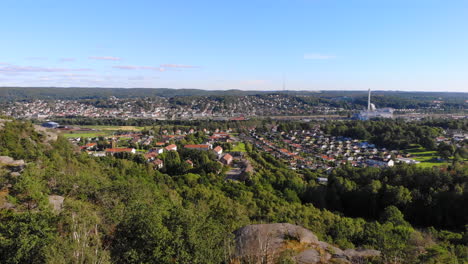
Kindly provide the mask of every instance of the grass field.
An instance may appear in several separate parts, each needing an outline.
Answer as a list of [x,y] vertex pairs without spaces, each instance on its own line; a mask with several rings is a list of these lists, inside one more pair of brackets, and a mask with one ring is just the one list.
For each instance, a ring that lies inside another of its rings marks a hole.
[[235,152],[246,152],[245,145],[245,143],[241,142],[238,143],[234,146],[233,147],[232,151]]
[[96,125],[98,126],[81,126],[79,127],[85,128],[89,128],[101,130],[112,131],[120,131],[118,130],[125,131],[140,131],[144,129],[144,127],[130,126],[100,126]]
[[422,162],[416,165],[422,167],[428,167],[439,166],[447,164],[447,161],[439,161],[438,158],[440,158],[437,152],[438,151],[429,151],[424,148],[420,146],[413,146],[412,148],[404,150],[406,151],[406,152],[411,154],[412,156],[411,158],[415,160]]
[[76,138],[80,137],[87,138],[92,137],[107,136],[112,134],[112,133],[105,131],[89,131],[84,132],[77,132],[69,133],[71,132],[66,133],[62,133],[65,138]]
[[112,135],[113,132],[118,131],[140,131],[145,128],[143,127],[129,126],[80,126],[81,128],[85,128],[94,129],[97,131],[71,131],[65,132],[64,131],[63,136],[67,138],[75,138],[80,137],[87,138],[92,137],[107,136]]

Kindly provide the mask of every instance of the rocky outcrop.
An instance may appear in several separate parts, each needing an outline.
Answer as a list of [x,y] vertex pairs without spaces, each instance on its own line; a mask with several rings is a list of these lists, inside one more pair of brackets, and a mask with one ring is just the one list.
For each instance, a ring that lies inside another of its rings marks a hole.
[[43,135],[44,135],[44,141],[47,142],[52,142],[57,140],[58,136],[58,134],[57,133],[52,131],[52,130],[46,128],[38,125],[34,125],[34,128],[36,131],[37,132]]
[[18,172],[24,169],[25,165],[25,164],[24,160],[15,160],[12,158],[8,156],[0,156],[0,166],[7,167],[10,171],[14,172]]
[[5,119],[0,119],[0,128],[1,130],[4,126],[5,122],[10,122],[13,120]]
[[55,195],[51,195],[47,198],[49,199],[49,203],[52,207],[55,212],[59,212],[62,210],[63,206],[64,198],[63,196]]
[[317,236],[312,232],[300,226],[284,223],[276,224],[264,224],[250,225],[239,229],[234,232],[236,239],[236,247],[234,255],[234,259],[242,262],[251,263],[274,263],[284,256],[285,251],[289,254],[289,259],[299,264],[328,263],[350,263],[356,259],[360,259],[380,256],[380,252],[376,250],[361,250],[347,249],[343,250],[328,243],[318,240]]
[[310,248],[301,252],[297,255],[294,258],[298,264],[318,263],[320,263],[321,259],[321,254],[316,250],[312,248]]

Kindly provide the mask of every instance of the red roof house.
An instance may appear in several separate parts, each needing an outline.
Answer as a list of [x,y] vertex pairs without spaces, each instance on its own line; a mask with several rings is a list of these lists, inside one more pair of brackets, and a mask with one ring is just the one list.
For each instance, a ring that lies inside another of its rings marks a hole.
[[174,144],[172,144],[166,147],[164,148],[168,151],[177,151],[177,146]]
[[217,155],[221,155],[223,151],[223,148],[220,146],[218,146],[213,149],[213,150]]
[[230,165],[232,163],[233,159],[233,158],[230,154],[226,154],[222,157],[221,162],[226,165]]
[[185,145],[184,148],[191,149],[206,150],[208,150],[212,147],[210,145],[204,144],[198,144],[196,145]]

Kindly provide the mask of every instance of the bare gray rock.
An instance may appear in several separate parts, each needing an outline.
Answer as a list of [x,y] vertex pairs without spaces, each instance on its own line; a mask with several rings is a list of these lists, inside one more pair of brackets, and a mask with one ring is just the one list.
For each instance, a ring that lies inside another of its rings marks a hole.
[[5,165],[9,164],[14,161],[14,159],[8,156],[0,156],[0,164],[4,164]]
[[313,249],[308,249],[303,251],[294,257],[296,258],[295,259],[298,264],[311,264],[320,263],[321,259],[320,253],[317,250]]
[[4,126],[5,121],[6,122],[10,122],[13,120],[4,119],[0,119],[0,128],[1,130]]
[[21,174],[18,172],[12,172],[11,171],[10,176],[16,178],[20,176]]
[[0,156],[0,166],[6,166],[11,171],[19,172],[20,171],[24,168],[26,164],[25,164],[24,160],[15,160],[12,158],[8,156]]
[[325,250],[329,252],[334,255],[343,255],[343,250],[341,250],[341,249],[331,245],[328,243],[321,241],[319,241],[318,244],[318,246],[324,250]]
[[52,132],[52,131],[46,128],[39,125],[34,125],[34,129],[37,130],[35,131],[45,136],[45,141],[48,142],[52,142],[57,140],[58,136],[59,135],[55,132]]
[[235,231],[236,241],[236,249],[234,254],[234,258],[242,262],[251,263],[265,263],[270,264],[276,261],[283,251],[291,249],[296,253],[291,258],[300,264],[329,263],[351,263],[352,261],[370,257],[380,257],[380,251],[374,250],[361,250],[349,249],[343,250],[339,248],[322,241],[319,241],[316,235],[311,231],[299,226],[285,223],[280,223],[276,224],[259,224],[246,226]]
[[318,238],[311,231],[299,226],[286,223],[282,223],[278,224],[264,224],[250,225],[237,230],[233,233],[236,235],[236,250],[235,255],[239,258],[247,258],[250,260],[263,261],[269,263],[276,259],[281,251],[279,250],[287,240],[294,240],[299,242],[308,244],[313,243],[318,243]]
[[359,258],[379,257],[381,253],[381,252],[377,250],[367,249],[347,249],[343,251],[343,253],[348,259]]
[[55,195],[51,195],[47,198],[49,199],[49,204],[53,206],[53,210],[56,212],[60,212],[62,210],[63,206],[64,198],[63,196]]
[[0,204],[0,209],[12,209],[16,206],[14,204],[7,202],[2,202],[4,203]]

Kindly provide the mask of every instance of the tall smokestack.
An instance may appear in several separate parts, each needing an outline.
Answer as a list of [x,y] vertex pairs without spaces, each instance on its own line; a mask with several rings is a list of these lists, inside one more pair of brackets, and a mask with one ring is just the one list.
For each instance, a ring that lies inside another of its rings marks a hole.
[[368,94],[368,109],[367,109],[369,113],[371,110],[371,90],[369,87]]

